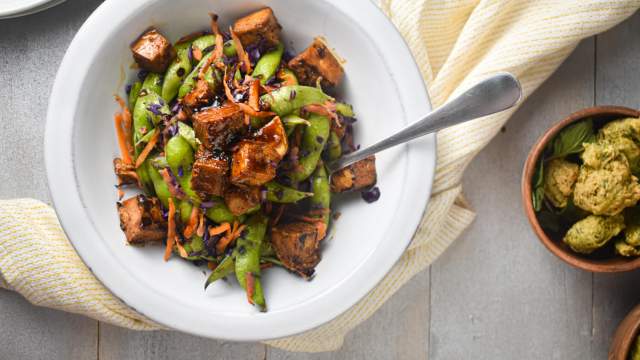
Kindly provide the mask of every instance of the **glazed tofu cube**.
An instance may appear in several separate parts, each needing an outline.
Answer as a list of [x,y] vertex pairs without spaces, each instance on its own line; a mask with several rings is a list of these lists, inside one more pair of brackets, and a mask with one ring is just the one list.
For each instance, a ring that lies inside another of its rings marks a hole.
[[177,54],[170,42],[160,33],[156,29],[152,28],[144,33],[130,46],[134,59],[141,68],[154,72],[163,73]]
[[248,211],[257,207],[260,203],[260,187],[242,187],[232,186],[227,189],[224,195],[225,202],[231,213],[237,216],[247,213]]
[[270,145],[257,141],[245,140],[238,144],[237,148],[233,154],[231,172],[231,182],[238,185],[260,186],[275,178],[277,166],[281,158],[275,149]]
[[256,45],[262,42],[267,49],[275,46],[279,43],[280,33],[282,28],[278,22],[271,8],[267,7],[237,20],[233,26],[233,30],[237,35],[245,48],[250,45]]
[[328,88],[338,86],[343,76],[344,71],[340,62],[334,54],[328,47],[324,40],[317,37],[308,48],[289,61],[288,65],[291,70],[293,70],[301,84],[311,86],[315,86],[318,79],[321,77],[321,86]]
[[313,275],[315,266],[321,261],[319,250],[320,238],[316,227],[309,223],[299,222],[280,225],[278,225],[271,229],[271,241],[274,249],[278,257],[286,268],[306,278]]
[[377,180],[374,156],[370,156],[349,166],[334,173],[331,178],[331,190],[336,193],[349,191],[360,190],[373,186]]
[[240,108],[236,105],[228,102],[221,107],[216,107],[208,108],[196,113],[192,117],[196,136],[207,149],[223,148],[235,140],[238,135],[245,131],[244,115]]
[[196,82],[194,87],[191,92],[184,96],[182,100],[183,104],[192,109],[193,109],[205,106],[209,104],[213,98],[214,94],[207,81],[201,79]]
[[271,146],[277,152],[281,159],[285,156],[288,150],[288,142],[285,129],[279,117],[276,117],[261,128],[254,134],[254,138]]
[[219,196],[223,196],[228,183],[229,162],[225,154],[220,152],[220,156],[216,156],[211,152],[201,147],[196,155],[196,159],[193,165],[191,183],[192,187],[195,191],[209,195]]
[[143,195],[139,195],[128,199],[118,204],[118,209],[120,220],[120,225],[125,234],[128,243],[138,245],[148,243],[160,242],[167,237],[167,223],[162,216],[162,212],[159,199],[152,197],[147,197]]
[[119,158],[115,158],[113,162],[114,167],[114,171],[119,180],[119,184],[122,185],[139,184],[139,178],[135,170],[135,166],[131,164],[126,164]]

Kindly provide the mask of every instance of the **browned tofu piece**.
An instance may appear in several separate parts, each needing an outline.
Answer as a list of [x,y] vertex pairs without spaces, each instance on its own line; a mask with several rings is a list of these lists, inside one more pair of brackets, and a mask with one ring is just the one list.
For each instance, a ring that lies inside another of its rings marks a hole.
[[122,185],[139,184],[139,178],[135,170],[135,166],[132,164],[126,164],[119,158],[115,158],[113,162],[114,166],[114,171],[116,175],[119,179],[119,184]]
[[255,208],[259,205],[261,200],[260,195],[260,187],[247,187],[231,186],[225,191],[224,198],[225,202],[230,211],[236,216],[238,216],[246,213],[250,210]]
[[130,46],[134,59],[141,68],[154,72],[163,73],[175,57],[176,53],[170,42],[160,33],[156,29],[152,28],[144,33]]
[[288,150],[288,142],[286,132],[282,123],[279,117],[276,117],[261,128],[254,134],[254,138],[271,146],[277,152],[281,159],[285,156]]
[[278,257],[286,268],[306,278],[313,275],[315,266],[321,261],[319,249],[320,239],[317,232],[317,228],[313,224],[302,222],[296,222],[273,227],[271,233],[271,241],[274,249]]
[[199,79],[196,83],[194,87],[191,92],[184,96],[182,100],[183,104],[192,109],[202,107],[208,105],[213,98],[214,94],[208,83],[204,79]]
[[246,140],[239,143],[232,157],[231,176],[231,182],[238,185],[260,186],[275,178],[277,166],[281,158],[277,151],[270,145],[262,142],[251,140]]
[[206,148],[210,149],[219,148],[223,148],[235,139],[237,135],[245,131],[244,115],[241,109],[233,103],[227,102],[221,107],[214,107],[208,108],[196,113],[192,116],[196,136]]
[[374,156],[370,156],[347,167],[338,171],[331,176],[331,191],[336,193],[364,189],[373,186],[377,180]]
[[340,62],[322,39],[316,38],[308,48],[289,61],[288,66],[296,75],[299,81],[302,85],[315,86],[319,77],[322,77],[321,86],[328,88],[338,86],[343,76],[344,71]]
[[133,244],[143,244],[153,242],[160,242],[167,237],[167,224],[162,215],[162,211],[159,200],[154,197],[147,197],[143,195],[137,195],[117,204],[120,218],[120,225],[125,234],[128,243]]
[[233,26],[233,30],[239,38],[243,46],[245,47],[263,42],[267,48],[273,47],[279,43],[280,34],[282,27],[278,22],[271,8],[267,7],[237,20]]
[[211,152],[201,147],[196,154],[196,159],[193,165],[191,183],[192,187],[196,192],[217,196],[223,196],[228,183],[229,163],[228,158],[222,152],[220,156],[216,156]]

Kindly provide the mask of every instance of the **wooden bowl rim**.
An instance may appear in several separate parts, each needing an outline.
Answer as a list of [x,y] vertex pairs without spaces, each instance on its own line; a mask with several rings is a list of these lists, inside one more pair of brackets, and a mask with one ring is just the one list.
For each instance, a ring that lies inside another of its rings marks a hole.
[[522,200],[525,213],[536,235],[546,248],[552,253],[565,262],[577,268],[596,273],[610,273],[631,271],[640,268],[640,257],[617,263],[606,264],[597,260],[589,259],[561,247],[554,241],[548,237],[541,227],[534,210],[531,198],[532,189],[531,180],[535,172],[536,164],[540,155],[550,140],[554,138],[557,133],[571,123],[590,117],[618,116],[623,117],[640,117],[640,111],[625,107],[617,106],[593,106],[573,113],[547,130],[536,142],[529,153],[523,171],[521,187]]
[[627,315],[618,326],[612,340],[609,351],[608,360],[627,360],[631,348],[640,331],[640,305],[636,305]]

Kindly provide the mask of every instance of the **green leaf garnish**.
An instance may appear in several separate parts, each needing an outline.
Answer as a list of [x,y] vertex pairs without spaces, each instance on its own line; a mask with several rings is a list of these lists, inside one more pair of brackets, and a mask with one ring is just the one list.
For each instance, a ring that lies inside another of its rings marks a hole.
[[532,193],[532,202],[534,210],[538,212],[541,210],[544,199],[544,159],[542,158],[539,162],[534,179],[534,189]]
[[561,131],[553,140],[553,153],[551,158],[562,158],[568,155],[579,153],[584,150],[583,144],[585,143],[592,142],[595,138],[593,127],[593,123],[591,119],[588,119],[569,126]]

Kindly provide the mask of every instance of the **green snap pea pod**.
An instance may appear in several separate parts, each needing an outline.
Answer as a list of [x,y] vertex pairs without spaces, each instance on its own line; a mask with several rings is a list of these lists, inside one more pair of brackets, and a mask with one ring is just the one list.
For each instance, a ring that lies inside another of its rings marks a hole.
[[177,211],[179,212],[181,222],[186,225],[189,221],[190,217],[193,207],[191,203],[189,201],[185,200],[179,200],[178,203],[177,207]]
[[174,175],[179,176],[180,171],[181,172],[187,173],[194,161],[193,149],[189,143],[184,137],[178,135],[171,138],[166,144],[164,149],[167,162]]
[[309,121],[298,116],[294,115],[289,115],[282,118],[282,121],[284,125],[287,136],[291,135],[297,126],[300,125],[308,126],[310,125]]
[[235,42],[234,44],[233,40],[229,40],[225,42],[223,48],[223,54],[228,57],[233,57],[237,55],[237,51],[235,47]]
[[327,101],[334,99],[327,95],[321,90],[314,87],[295,85],[290,86],[285,86],[262,96],[261,101],[269,106],[270,110],[280,116],[284,116],[290,114],[306,105],[315,104],[323,104]]
[[196,137],[194,129],[190,126],[183,122],[178,122],[178,134],[181,136],[190,144],[195,152],[198,148],[200,144],[199,140]]
[[260,253],[261,251],[261,257],[263,258],[267,257],[274,256],[276,255],[274,250],[271,244],[271,241],[267,239],[266,235],[265,238],[263,242],[262,243]]
[[153,194],[154,188],[152,180],[150,176],[148,168],[151,167],[150,163],[146,160],[140,167],[135,170],[145,191],[150,194]]
[[159,170],[170,167],[169,166],[165,156],[157,156],[149,160],[151,164],[154,168],[155,168]]
[[[134,143],[138,143],[146,134],[154,128],[157,123],[161,120],[162,114],[170,114],[170,110],[167,104],[162,99],[159,94],[147,90],[147,94],[139,97],[136,102],[133,112]],[[136,146],[136,153],[142,149]],[[158,114],[155,113],[149,109],[154,109]]]
[[[207,61],[214,53],[210,52],[203,56],[202,60],[200,61],[186,77],[179,88],[178,93],[178,98],[182,98],[192,90],[195,85],[200,70],[204,65]],[[211,66],[205,74],[204,78],[209,84],[211,88],[215,89],[220,82],[216,80],[218,80],[216,76],[214,76],[214,71]]]
[[162,75],[158,73],[150,72],[146,76],[141,88],[151,92],[153,92],[159,95],[162,93],[162,84],[163,82]]
[[267,195],[266,197],[269,201],[277,203],[294,203],[313,195],[313,193],[299,191],[296,189],[282,185],[274,181],[272,181],[265,184]]
[[212,283],[229,275],[234,272],[235,269],[234,254],[225,257],[212,272],[206,281],[204,285],[205,289]]
[[286,174],[292,182],[299,182],[308,178],[313,172],[317,165],[326,142],[329,136],[330,130],[330,121],[327,117],[315,114],[311,114],[309,118],[310,125],[306,129],[302,137],[301,150],[305,155],[299,157],[299,168],[295,171]]
[[178,176],[177,179],[183,191],[191,201],[193,203],[199,206],[201,199],[193,189],[191,184],[192,172],[185,170],[183,176]]
[[355,115],[354,110],[353,112],[353,107],[349,104],[337,102],[336,105],[336,111],[340,114],[347,117],[354,117]]
[[[331,198],[330,185],[326,169],[322,163],[319,163],[311,179],[312,183],[313,196],[309,200],[312,209],[330,209]],[[330,216],[330,212],[328,211],[322,214],[322,219],[326,226],[328,226]]]
[[175,46],[177,56],[167,69],[165,74],[161,92],[161,96],[166,102],[170,102],[177,95],[179,87],[180,87],[184,79],[192,70],[192,65],[188,55],[190,45],[192,44],[187,42],[188,43],[182,43]]
[[190,254],[193,253],[198,253],[204,250],[205,248],[204,242],[203,238],[197,235],[193,235],[190,242],[189,243],[191,250]]
[[280,64],[284,51],[284,47],[281,42],[275,49],[265,54],[259,59],[254,68],[252,75],[253,78],[260,78],[260,81],[264,86],[265,82],[275,75],[278,68]]
[[203,54],[210,52],[212,51],[215,46],[215,35],[211,34],[207,34],[209,35],[204,35],[199,37],[194,40],[191,44],[192,47],[197,48],[201,50]]
[[233,223],[231,222],[237,221],[242,222],[239,217],[234,216],[220,197],[216,197],[213,201],[215,201],[214,206],[210,208],[206,211],[205,215],[212,221],[219,224],[226,222]]
[[138,81],[135,81],[131,86],[131,88],[128,97],[128,102],[130,111],[133,111],[141,89],[142,89],[142,82]]
[[136,148],[137,147],[141,146],[141,145],[149,142],[153,137],[157,131],[155,128],[148,132],[135,143]]
[[[258,307],[262,311],[266,311],[266,305],[260,279],[260,252],[263,240],[266,233],[268,219],[259,212],[248,219],[244,232],[237,240],[235,252],[237,252],[235,263],[235,269],[236,277],[239,283],[245,290],[252,303]],[[252,284],[247,282],[248,275],[253,278],[253,289],[247,288]]]
[[165,208],[169,208],[169,199],[171,198],[171,194],[169,190],[168,186],[163,179],[159,172],[156,168],[152,166],[148,166],[146,169],[153,185],[156,194],[161,202]]
[[342,155],[342,148],[340,140],[337,134],[333,131],[331,131],[330,134],[327,145],[326,154],[326,158],[329,160],[334,160],[340,158]]

